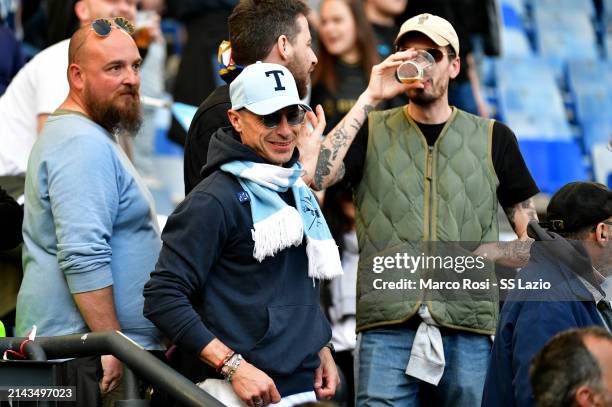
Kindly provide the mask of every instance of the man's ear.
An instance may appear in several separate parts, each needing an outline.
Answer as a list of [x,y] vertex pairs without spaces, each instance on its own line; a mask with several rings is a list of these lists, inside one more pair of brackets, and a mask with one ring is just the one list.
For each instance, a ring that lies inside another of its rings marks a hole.
[[242,131],[241,115],[236,111],[231,109],[227,111],[228,117],[228,118],[231,124],[235,130],[236,132],[241,133]]
[[582,385],[576,390],[575,397],[576,404],[581,407],[594,407],[597,405],[596,400],[596,396],[593,391],[593,390],[586,386]]
[[451,62],[450,60],[450,68],[449,66],[450,73],[450,77],[451,79],[455,79],[458,75],[460,71],[461,66],[459,57],[455,57]]
[[91,20],[90,10],[85,1],[81,0],[80,0],[75,3],[74,8],[75,13],[77,17],[80,21],[87,21]]
[[71,85],[71,87],[79,91],[84,89],[85,85],[84,86],[85,80],[85,74],[81,66],[76,63],[71,63],[68,68],[68,80]]
[[278,37],[276,45],[278,50],[278,52],[282,60],[286,60],[290,59],[292,50],[290,42],[286,36],[282,35]]
[[598,223],[595,229],[595,238],[597,242],[604,243],[611,237],[606,233],[608,232],[606,224],[605,225],[602,221],[601,223]]

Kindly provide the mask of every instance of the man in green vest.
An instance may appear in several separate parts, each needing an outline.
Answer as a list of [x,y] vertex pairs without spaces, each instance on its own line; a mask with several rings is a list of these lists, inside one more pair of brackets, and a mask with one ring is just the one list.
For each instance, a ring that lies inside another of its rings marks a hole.
[[[450,406],[479,406],[494,332],[498,316],[498,291],[493,271],[484,274],[482,288],[466,290],[463,271],[468,262],[491,260],[500,264],[515,266],[525,263],[529,246],[526,230],[528,220],[537,219],[532,198],[538,191],[521,155],[513,132],[501,123],[471,115],[448,104],[448,84],[460,71],[459,40],[451,24],[436,15],[422,14],[403,23],[395,42],[398,51],[373,68],[369,85],[348,114],[322,143],[313,185],[316,189],[323,189],[343,179],[353,187],[357,214],[356,219],[360,253],[357,295],[358,371],[357,405]],[[417,54],[417,50],[426,50],[435,61],[430,78],[405,85],[395,79],[396,67]],[[497,204],[502,206],[519,239],[511,245],[498,244]],[[373,111],[378,103],[403,92],[409,97],[408,105],[384,111]],[[443,274],[434,274],[443,266],[429,265],[430,254],[446,254]],[[450,252],[450,243],[470,243],[468,250]]]

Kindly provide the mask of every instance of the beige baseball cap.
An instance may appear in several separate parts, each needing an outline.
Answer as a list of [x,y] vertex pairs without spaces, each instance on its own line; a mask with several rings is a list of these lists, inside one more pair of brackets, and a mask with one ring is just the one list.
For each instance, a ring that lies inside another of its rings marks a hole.
[[427,13],[425,13],[413,17],[404,22],[402,25],[394,43],[396,46],[403,35],[410,32],[420,32],[428,37],[439,46],[445,46],[450,45],[458,56],[459,54],[459,40],[456,32],[451,24],[446,20],[438,16]]

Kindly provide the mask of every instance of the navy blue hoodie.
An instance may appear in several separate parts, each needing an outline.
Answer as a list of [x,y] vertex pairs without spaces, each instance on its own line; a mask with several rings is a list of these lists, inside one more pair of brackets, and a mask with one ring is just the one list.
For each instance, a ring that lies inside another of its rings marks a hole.
[[[198,365],[189,367],[187,376],[194,380],[217,376],[213,369],[198,360],[197,355],[215,337],[234,350],[242,354],[244,359],[271,376],[282,396],[313,390],[314,370],[321,364],[317,353],[331,338],[331,329],[319,306],[319,283],[308,277],[308,263],[304,242],[298,247],[288,248],[260,263],[253,258],[254,243],[251,232],[253,225],[249,200],[244,200],[244,191],[234,176],[219,169],[221,164],[235,160],[265,162],[250,147],[243,145],[231,129],[221,129],[212,137],[206,166],[202,170],[203,179],[176,209],[168,220],[162,235],[163,245],[156,268],[145,288],[144,314],[174,343]],[[289,204],[294,206],[292,194],[288,192],[279,195]],[[296,151],[289,165],[298,160]]]

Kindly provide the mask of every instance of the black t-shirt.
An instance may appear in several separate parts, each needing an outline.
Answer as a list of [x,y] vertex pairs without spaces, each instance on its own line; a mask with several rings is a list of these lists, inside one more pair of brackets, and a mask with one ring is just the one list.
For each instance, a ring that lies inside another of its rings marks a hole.
[[324,110],[327,124],[325,131],[326,133],[332,130],[344,117],[353,106],[362,92],[366,89],[368,82],[361,66],[348,64],[338,61],[334,67],[337,80],[337,88],[335,94],[329,91],[322,82],[315,85],[312,90],[310,104],[313,108],[320,103]]
[[[385,59],[391,54],[395,52],[394,42],[399,31],[399,26],[394,25],[392,26],[387,26],[371,23],[377,42],[377,50],[381,60]],[[406,94],[400,94],[391,99],[386,101],[385,108],[389,108],[402,106],[409,102]]]
[[[499,183],[497,190],[497,197],[502,207],[509,207],[525,200],[540,192],[527,167],[520,152],[516,137],[510,128],[496,120],[493,126],[492,145],[492,161]],[[368,137],[368,125],[367,120],[360,130],[350,148],[344,160],[346,170],[344,181],[353,186],[357,185],[362,178],[367,149]],[[446,123],[436,124],[427,124],[417,123],[430,146],[434,144]]]
[[399,31],[399,27],[394,25],[388,26],[380,25],[375,23],[371,23],[377,42],[377,50],[380,57],[384,59],[388,56],[394,52],[394,42],[397,35]]

